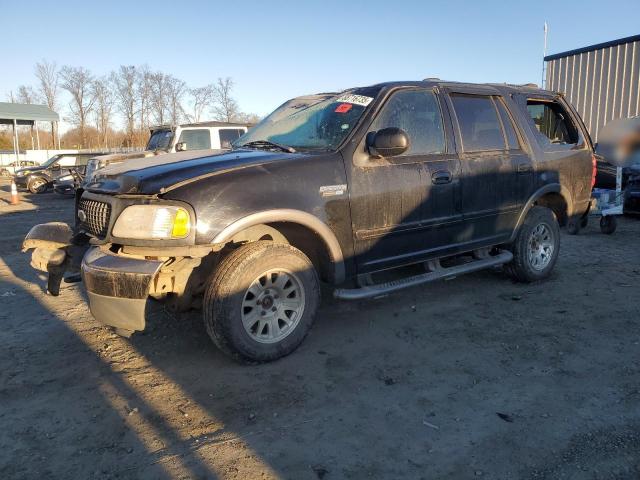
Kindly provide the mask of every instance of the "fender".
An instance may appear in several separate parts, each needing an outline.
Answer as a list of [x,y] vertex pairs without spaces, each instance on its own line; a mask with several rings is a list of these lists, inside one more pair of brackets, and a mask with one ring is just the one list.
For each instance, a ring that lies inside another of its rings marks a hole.
[[239,219],[225,228],[213,239],[212,243],[225,243],[231,239],[234,235],[247,228],[261,224],[277,222],[287,222],[296,223],[306,227],[315,232],[323,241],[329,253],[330,259],[334,266],[334,280],[336,284],[342,283],[345,278],[345,270],[343,254],[339,243],[334,233],[326,224],[316,217],[309,213],[303,211],[292,209],[275,209],[254,213]]
[[571,196],[566,188],[558,183],[551,183],[540,188],[530,196],[520,214],[516,226],[513,231],[509,241],[514,241],[518,231],[524,220],[527,214],[537,200],[546,194],[551,193],[557,193],[561,195],[567,204],[567,214],[571,215],[573,211],[573,204]]

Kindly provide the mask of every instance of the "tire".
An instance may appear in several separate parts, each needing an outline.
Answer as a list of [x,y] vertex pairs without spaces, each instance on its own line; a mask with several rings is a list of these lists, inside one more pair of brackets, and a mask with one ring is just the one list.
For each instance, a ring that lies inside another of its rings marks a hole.
[[535,205],[528,213],[517,234],[516,239],[511,247],[514,259],[506,267],[507,273],[517,281],[527,283],[544,279],[548,277],[556,264],[559,252],[560,242],[560,232],[558,223],[551,209]]
[[264,241],[257,241],[241,246],[223,259],[214,272],[207,285],[203,301],[203,317],[208,334],[216,345],[226,354],[239,361],[260,362],[269,362],[288,355],[300,345],[311,328],[320,300],[320,290],[318,276],[311,262],[303,252],[289,245]]
[[30,192],[34,194],[38,194],[43,193],[47,190],[47,181],[40,177],[36,177],[31,179],[28,183],[27,187]]
[[581,220],[575,218],[571,218],[566,225],[567,233],[571,235],[575,235],[579,234],[580,231],[582,226],[581,224]]
[[603,234],[611,235],[616,231],[617,227],[617,219],[613,216],[603,216],[600,220],[600,229]]
[[589,222],[589,218],[588,215],[586,215],[580,219],[580,225],[581,229],[583,229],[587,227]]

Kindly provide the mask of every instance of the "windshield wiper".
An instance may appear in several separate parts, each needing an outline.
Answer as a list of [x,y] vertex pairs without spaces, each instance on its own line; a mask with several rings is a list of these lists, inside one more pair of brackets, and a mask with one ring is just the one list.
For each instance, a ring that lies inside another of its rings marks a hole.
[[240,145],[240,147],[248,147],[252,148],[261,149],[271,150],[275,148],[288,153],[294,153],[297,151],[292,147],[265,140],[256,140]]

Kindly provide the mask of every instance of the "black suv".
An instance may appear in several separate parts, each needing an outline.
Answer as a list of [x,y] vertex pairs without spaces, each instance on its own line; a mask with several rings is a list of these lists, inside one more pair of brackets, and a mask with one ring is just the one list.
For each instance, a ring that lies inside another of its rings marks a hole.
[[595,171],[592,145],[583,122],[562,95],[528,86],[480,85],[434,81],[385,83],[367,87],[300,97],[286,102],[236,142],[231,152],[214,155],[203,152],[182,152],[105,167],[76,197],[77,223],[73,229],[59,223],[34,226],[24,241],[23,250],[34,248],[32,265],[49,273],[48,291],[57,295],[62,273],[80,268],[94,317],[125,335],[145,328],[145,305],[149,296],[164,300],[179,310],[202,305],[206,327],[213,341],[226,353],[243,360],[269,361],[290,353],[300,344],[311,327],[320,299],[320,280],[337,286],[334,296],[345,299],[363,299],[387,294],[401,288],[501,264],[518,281],[531,282],[547,277],[555,265],[559,250],[559,225],[570,222],[576,231],[587,213]]
[[73,184],[72,169],[83,174],[89,159],[94,157],[104,155],[104,153],[64,153],[55,155],[40,165],[16,170],[14,178],[17,187],[28,189],[32,193],[36,194],[45,192],[53,187],[56,180],[64,182],[65,180]]

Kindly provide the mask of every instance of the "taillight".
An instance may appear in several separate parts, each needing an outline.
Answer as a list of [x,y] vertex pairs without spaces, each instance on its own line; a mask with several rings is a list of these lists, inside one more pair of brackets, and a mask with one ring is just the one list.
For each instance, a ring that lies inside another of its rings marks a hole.
[[597,160],[595,154],[592,154],[592,174],[591,187],[592,189],[595,185],[596,181],[597,169]]

